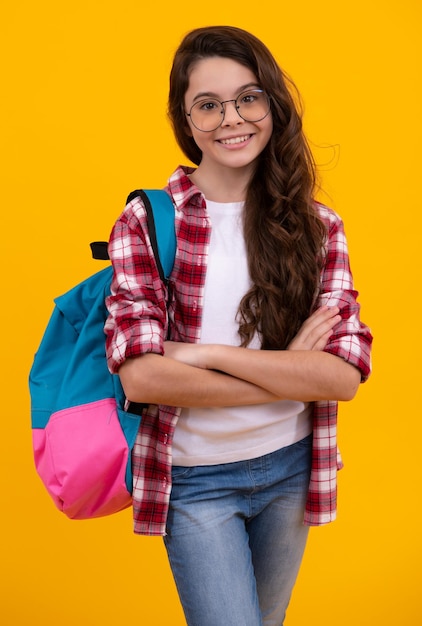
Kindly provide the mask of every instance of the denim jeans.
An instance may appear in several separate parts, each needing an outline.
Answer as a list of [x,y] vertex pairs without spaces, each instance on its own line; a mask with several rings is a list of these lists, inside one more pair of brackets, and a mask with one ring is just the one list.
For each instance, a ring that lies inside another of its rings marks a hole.
[[302,523],[310,475],[312,434],[299,442],[267,455],[251,460],[212,466],[173,467],[173,483],[165,544],[188,626],[282,626],[286,610],[304,552],[309,529]]

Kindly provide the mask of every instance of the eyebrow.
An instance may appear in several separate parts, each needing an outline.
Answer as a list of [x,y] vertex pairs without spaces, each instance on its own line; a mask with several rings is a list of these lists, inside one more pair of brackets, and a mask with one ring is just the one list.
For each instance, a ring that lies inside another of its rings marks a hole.
[[[193,99],[193,103],[202,98],[215,98],[215,99],[220,101],[220,96],[217,94],[213,92],[199,92]],[[251,82],[244,85],[238,88],[237,93],[240,94],[244,91],[248,89],[253,87],[254,88],[260,89],[260,88],[259,84],[255,82]]]

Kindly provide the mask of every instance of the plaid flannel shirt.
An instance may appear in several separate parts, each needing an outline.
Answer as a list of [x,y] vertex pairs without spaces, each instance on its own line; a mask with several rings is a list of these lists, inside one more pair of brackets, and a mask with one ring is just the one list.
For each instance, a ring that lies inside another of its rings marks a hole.
[[[107,300],[109,316],[105,326],[108,363],[111,372],[117,372],[124,359],[151,352],[163,355],[163,344],[169,330],[172,341],[199,342],[203,296],[210,228],[204,197],[187,176],[191,169],[179,167],[169,180],[167,189],[176,207],[176,222],[177,250],[174,268],[167,286],[160,281],[147,230],[145,210],[139,197],[129,204],[114,226],[110,240],[109,252],[114,268],[111,296]],[[181,408],[151,405],[145,410],[132,455],[134,532],[139,534],[164,535],[171,488],[171,443]],[[327,228],[326,257],[321,277],[320,292],[317,306],[324,304],[340,306],[341,319],[325,350],[344,359],[359,368],[363,382],[370,374],[370,348],[372,339],[369,329],[359,321],[359,310],[349,265],[347,246],[341,219],[329,208],[318,204],[317,209]],[[336,436],[337,402],[328,401],[313,403],[313,452],[311,478],[304,522],[308,525],[320,525],[334,520],[336,513],[336,474],[341,465]]]

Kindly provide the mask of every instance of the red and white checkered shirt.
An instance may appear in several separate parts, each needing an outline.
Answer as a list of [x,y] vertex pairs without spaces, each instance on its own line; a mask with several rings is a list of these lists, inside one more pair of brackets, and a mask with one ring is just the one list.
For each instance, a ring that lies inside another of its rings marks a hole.
[[[114,268],[112,295],[106,300],[110,314],[105,327],[107,338],[107,354],[110,371],[116,372],[125,359],[150,352],[162,354],[168,326],[172,341],[199,342],[204,284],[206,271],[208,246],[211,228],[203,195],[187,176],[191,169],[179,167],[169,180],[167,189],[176,207],[175,223],[177,242],[176,260],[167,288],[160,280],[148,234],[144,207],[139,197],[129,204],[116,223],[110,239],[109,252]],[[139,534],[164,535],[171,488],[172,438],[181,408],[160,405],[149,407],[144,413],[132,455],[134,480],[133,489],[134,531]],[[342,320],[326,347],[327,351],[355,365],[361,372],[363,382],[370,374],[370,348],[372,339],[369,329],[360,322],[357,292],[353,290],[346,240],[341,219],[331,209],[318,204],[317,209],[327,228],[326,261],[322,274],[318,306],[325,304],[339,306]],[[308,525],[319,525],[332,521],[336,514],[336,474],[341,465],[336,436],[337,401],[313,403],[313,454],[311,478],[304,522]]]

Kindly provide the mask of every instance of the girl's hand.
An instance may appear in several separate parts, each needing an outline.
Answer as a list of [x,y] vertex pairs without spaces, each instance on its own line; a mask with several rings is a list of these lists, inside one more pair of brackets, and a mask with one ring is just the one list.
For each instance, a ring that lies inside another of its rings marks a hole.
[[200,344],[178,342],[166,341],[164,344],[164,348],[165,356],[191,366],[203,369],[207,369],[206,360],[206,352],[207,346]]
[[297,334],[288,346],[287,350],[297,350],[320,351],[324,350],[333,331],[334,326],[341,321],[338,307],[331,307],[323,306],[315,311],[302,325]]

